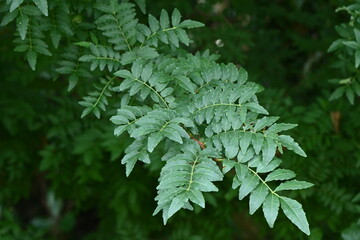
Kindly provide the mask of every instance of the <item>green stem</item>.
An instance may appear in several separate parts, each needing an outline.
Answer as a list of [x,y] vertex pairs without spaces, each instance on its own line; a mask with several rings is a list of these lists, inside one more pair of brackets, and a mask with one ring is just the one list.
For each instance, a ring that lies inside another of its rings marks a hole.
[[102,90],[98,98],[97,97],[97,101],[94,103],[92,108],[94,109],[98,104],[100,101],[100,100],[104,94],[106,89],[107,89],[109,85],[113,80],[115,77],[114,77],[110,79],[106,84]]
[[165,105],[168,110],[169,108],[169,107],[164,98],[152,87],[145,82],[140,80],[136,78],[131,78],[134,80],[141,83],[153,91],[159,98],[164,104]]
[[142,48],[146,42],[147,41],[157,34],[161,32],[164,32],[174,30],[178,28],[176,27],[172,27],[170,28],[162,29],[162,30],[155,32],[148,36],[142,44],[141,44],[140,48]]
[[187,191],[189,191],[191,187],[192,181],[193,183],[193,177],[195,168],[195,164],[196,165],[199,158],[199,156],[197,156],[194,162],[193,162],[191,171],[190,176],[189,184],[186,190]]
[[248,166],[247,166],[250,171],[256,176],[257,176],[262,183],[268,188],[271,193],[280,198],[282,197],[279,195],[269,187],[269,186],[257,173]]

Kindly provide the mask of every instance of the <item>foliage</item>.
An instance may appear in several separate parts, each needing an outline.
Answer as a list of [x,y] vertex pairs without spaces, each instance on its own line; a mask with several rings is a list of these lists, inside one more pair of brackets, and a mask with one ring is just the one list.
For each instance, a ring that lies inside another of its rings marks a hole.
[[328,50],[330,52],[337,51],[339,60],[336,65],[340,70],[345,77],[341,79],[332,79],[331,82],[340,86],[333,92],[334,93],[330,96],[330,100],[333,100],[345,95],[350,103],[354,105],[355,95],[360,96],[360,84],[358,75],[360,62],[360,21],[358,18],[360,11],[360,3],[358,2],[353,4],[345,7],[341,7],[336,10],[339,11],[346,11],[350,15],[350,19],[348,23],[344,23],[336,27],[337,32],[342,37],[332,43]]
[[[325,50],[335,36],[331,29],[337,24],[333,9],[345,3],[341,1],[310,3],[291,1],[274,6],[246,1],[200,1],[196,4],[190,1],[174,1],[175,10],[165,0],[146,6],[144,1],[125,1],[107,0],[87,1],[6,0],[0,4],[3,46],[9,46],[12,39],[16,54],[11,49],[1,48],[0,69],[5,79],[0,97],[2,114],[0,133],[7,140],[1,143],[0,181],[1,233],[8,239],[193,239],[290,239],[327,239],[332,238],[357,239],[359,218],[358,189],[359,147],[356,140],[359,136],[358,107],[346,105],[341,99],[334,104],[327,102],[330,88],[324,81],[339,74],[328,67],[335,62],[348,75],[356,62],[355,53],[348,44],[338,44],[339,60],[330,57],[324,60]],[[357,24],[356,5],[344,8],[354,15],[350,23],[341,25],[351,32],[345,41],[356,41],[355,31]],[[349,83],[345,87],[354,90],[352,95],[345,90],[347,97],[355,101],[356,89]],[[161,212],[165,226],[157,216],[150,217],[154,209],[156,214]],[[300,124],[281,123],[269,114],[281,116],[282,121]],[[206,24],[191,20],[183,20],[180,13]],[[250,70],[250,76],[256,83],[249,81],[244,67]],[[289,131],[300,144],[283,131]],[[242,200],[249,196],[248,206]],[[347,67],[351,55],[352,68]],[[268,87],[264,92],[259,83]],[[265,227],[266,222],[274,231]]]

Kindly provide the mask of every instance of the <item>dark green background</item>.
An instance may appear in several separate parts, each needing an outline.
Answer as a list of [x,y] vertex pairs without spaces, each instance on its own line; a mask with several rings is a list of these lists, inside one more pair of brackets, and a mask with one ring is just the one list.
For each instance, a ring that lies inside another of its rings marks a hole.
[[[161,216],[153,216],[155,189],[161,164],[136,168],[129,178],[125,177],[124,167],[120,163],[122,152],[129,142],[127,138],[115,138],[112,133],[113,127],[107,115],[98,120],[91,116],[80,120],[82,109],[78,103],[92,84],[81,80],[74,91],[67,92],[67,79],[62,77],[54,81],[54,70],[59,56],[48,57],[40,56],[36,72],[32,71],[21,54],[13,52],[15,24],[0,28],[0,239],[10,240],[15,239],[112,239],[196,240],[221,239],[308,239],[315,240],[342,239],[341,233],[360,218],[360,205],[351,201],[360,190],[360,111],[358,98],[353,106],[344,99],[328,102],[329,94],[336,88],[327,81],[342,74],[334,68],[337,58],[326,51],[328,47],[338,36],[333,28],[339,23],[349,21],[346,13],[335,13],[335,8],[352,2],[341,0],[240,0],[218,1],[153,0],[147,2],[148,12],[158,17],[162,8],[171,11],[176,6],[185,18],[190,18],[205,23],[206,27],[190,31],[194,41],[190,51],[202,51],[208,49],[221,55],[220,62],[231,62],[246,67],[251,80],[259,83],[266,88],[259,96],[260,102],[272,115],[281,116],[281,121],[300,125],[290,133],[300,144],[309,156],[305,159],[286,153],[284,159],[285,166],[296,171],[300,179],[315,183],[314,188],[293,195],[302,203],[310,224],[312,234],[308,238],[280,214],[273,230],[268,227],[260,210],[251,217],[248,213],[248,201],[238,201],[236,192],[230,189],[231,183],[230,178],[219,184],[220,192],[206,196],[207,204],[206,209],[195,208],[194,212],[183,211],[172,218],[167,225],[163,226]],[[360,239],[359,227],[354,227],[348,231],[354,236],[347,239]],[[141,22],[147,19],[139,11]],[[221,48],[216,43],[217,39],[222,41]]]

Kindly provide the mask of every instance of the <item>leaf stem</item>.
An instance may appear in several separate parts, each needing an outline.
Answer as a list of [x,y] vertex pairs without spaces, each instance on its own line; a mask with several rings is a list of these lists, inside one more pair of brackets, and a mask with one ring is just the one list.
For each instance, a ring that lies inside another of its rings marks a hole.
[[282,197],[279,195],[269,187],[269,185],[259,176],[257,172],[253,170],[248,166],[247,166],[250,171],[256,176],[257,176],[262,183],[268,188],[271,193],[280,198]]

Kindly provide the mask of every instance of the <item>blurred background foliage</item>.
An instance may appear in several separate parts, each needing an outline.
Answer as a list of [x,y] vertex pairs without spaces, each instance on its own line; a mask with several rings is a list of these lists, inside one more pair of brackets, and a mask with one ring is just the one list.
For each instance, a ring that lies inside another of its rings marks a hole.
[[[92,116],[80,120],[82,109],[78,103],[92,84],[80,80],[74,91],[67,92],[68,79],[55,79],[54,70],[59,56],[39,57],[37,71],[32,71],[21,54],[14,52],[13,36],[15,24],[0,28],[0,240],[30,239],[141,240],[146,239],[163,240],[242,239],[256,240],[269,239],[303,239],[320,240],[335,239],[360,240],[360,106],[358,98],[352,106],[344,98],[329,102],[329,97],[334,88],[327,80],[338,75],[336,55],[326,53],[329,46],[338,36],[334,27],[350,18],[343,12],[335,13],[336,8],[353,2],[344,0],[221,0],[148,0],[147,11],[157,17],[163,8],[170,11],[176,6],[185,18],[190,18],[205,23],[207,27],[191,31],[194,51],[208,49],[212,52],[221,54],[220,62],[231,62],[243,66],[248,70],[251,81],[258,82],[266,88],[259,96],[260,102],[273,115],[281,116],[281,121],[300,125],[290,133],[300,144],[309,157],[304,160],[293,154],[284,156],[284,166],[297,171],[300,179],[315,183],[315,188],[298,193],[310,223],[312,233],[308,238],[281,216],[272,230],[268,227],[261,213],[248,214],[247,201],[238,201],[236,192],[230,189],[231,179],[225,180],[218,193],[206,196],[208,204],[206,209],[195,209],[195,213],[181,212],[164,227],[160,216],[153,217],[155,189],[161,163],[136,169],[129,179],[125,177],[124,169],[119,160],[128,142],[128,137],[117,138],[113,136],[113,127],[106,115],[99,120]],[[72,20],[75,25],[82,16],[77,15]]]

